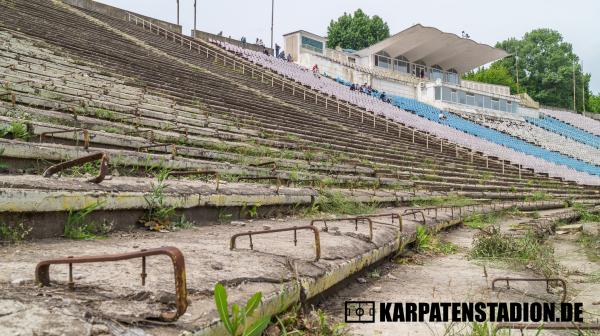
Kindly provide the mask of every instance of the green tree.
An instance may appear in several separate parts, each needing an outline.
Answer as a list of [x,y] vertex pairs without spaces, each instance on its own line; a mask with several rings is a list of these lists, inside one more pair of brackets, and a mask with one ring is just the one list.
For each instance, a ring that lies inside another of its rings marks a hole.
[[595,94],[590,94],[588,101],[587,109],[589,112],[600,113],[600,91],[598,94],[594,95]]
[[463,75],[463,79],[468,80],[492,84],[501,85],[507,86],[511,88],[511,94],[517,93],[517,88],[516,83],[511,74],[509,70],[504,67],[501,63],[497,62],[491,65],[490,67],[486,68],[481,67],[476,71],[472,71],[467,73]]
[[389,37],[389,26],[377,15],[370,17],[364,13],[361,9],[357,9],[353,14],[344,13],[344,15],[338,18],[337,21],[332,20],[328,27],[328,40],[327,45],[330,49],[339,46],[345,49],[350,49],[359,50],[367,47]]
[[544,105],[572,109],[573,105],[573,62],[575,64],[577,111],[583,110],[582,95],[582,89],[586,92],[586,101],[589,97],[589,83],[591,76],[583,73],[579,61],[579,57],[573,52],[572,45],[564,41],[562,36],[559,32],[549,29],[537,29],[525,34],[521,40],[513,38],[497,43],[496,47],[503,49],[513,55],[497,62],[509,71],[512,78],[516,78],[518,66],[518,73],[520,92],[525,91],[534,99]]

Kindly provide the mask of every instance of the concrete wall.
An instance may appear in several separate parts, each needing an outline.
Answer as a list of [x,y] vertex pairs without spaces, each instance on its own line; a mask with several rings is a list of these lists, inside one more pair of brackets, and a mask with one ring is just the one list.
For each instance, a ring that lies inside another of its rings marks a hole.
[[[104,4],[91,0],[61,0],[64,2],[75,7],[89,10],[103,14],[112,17],[120,19],[127,20],[127,14],[130,13],[149,21],[157,25],[170,31],[178,33],[182,33],[182,27],[179,25],[156,19],[139,14],[134,12],[130,12],[119,8]],[[175,4],[172,5],[175,7]]]
[[212,39],[232,44],[242,48],[248,49],[259,52],[264,52],[265,49],[268,50],[270,55],[273,55],[273,49],[251,43],[242,43],[241,41],[223,36],[218,35],[202,31],[192,30],[191,35],[195,38],[207,41],[210,39]]

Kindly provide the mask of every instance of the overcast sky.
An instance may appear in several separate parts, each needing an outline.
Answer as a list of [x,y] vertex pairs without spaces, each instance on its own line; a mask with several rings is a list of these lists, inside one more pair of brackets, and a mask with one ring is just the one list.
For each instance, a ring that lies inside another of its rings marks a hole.
[[[522,37],[524,33],[536,28],[551,28],[559,31],[567,41],[573,44],[575,53],[581,57],[585,72],[592,73],[591,90],[596,93],[600,92],[600,0],[508,0],[492,2],[476,0],[432,0],[428,1],[372,0],[275,0],[275,18],[274,41],[282,46],[282,34],[302,29],[324,36],[330,20],[343,14],[361,8],[369,15],[378,15],[388,22],[391,35],[416,23],[439,28],[444,31],[459,34],[464,30],[476,41],[493,45],[497,42],[512,37]],[[266,45],[270,45],[271,0],[232,0],[208,1],[198,0],[197,29],[214,33],[223,31],[224,35],[238,39],[243,35],[252,43],[257,37],[262,38]],[[176,0],[101,0],[101,2],[167,21],[176,22]],[[193,0],[180,0],[182,26],[188,35],[193,26]]]

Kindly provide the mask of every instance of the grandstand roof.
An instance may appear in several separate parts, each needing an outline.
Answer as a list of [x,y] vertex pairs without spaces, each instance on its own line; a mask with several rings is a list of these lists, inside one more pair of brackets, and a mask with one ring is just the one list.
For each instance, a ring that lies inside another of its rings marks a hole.
[[507,51],[476,42],[470,39],[460,37],[455,34],[443,32],[436,28],[416,24],[384,40],[357,52],[359,56],[364,57],[384,51],[392,57],[403,56],[412,62],[422,61],[429,65],[438,65],[445,69],[453,68],[460,73],[466,72],[488,63],[508,56]]

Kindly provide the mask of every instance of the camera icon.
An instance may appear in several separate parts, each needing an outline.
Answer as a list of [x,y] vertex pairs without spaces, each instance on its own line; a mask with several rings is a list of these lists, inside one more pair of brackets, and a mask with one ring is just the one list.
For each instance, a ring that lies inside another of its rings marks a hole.
[[375,301],[345,301],[345,323],[375,323]]

